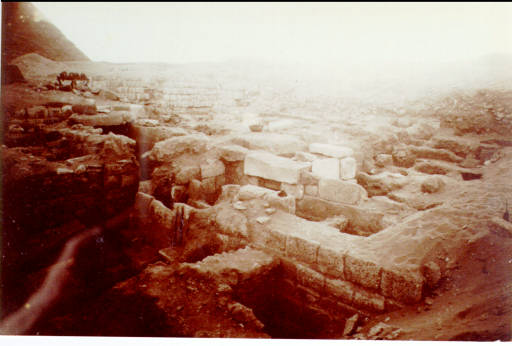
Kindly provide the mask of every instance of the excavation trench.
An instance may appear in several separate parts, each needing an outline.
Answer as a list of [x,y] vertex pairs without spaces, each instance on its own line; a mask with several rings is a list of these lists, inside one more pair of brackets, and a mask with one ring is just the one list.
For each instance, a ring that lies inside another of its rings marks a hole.
[[298,288],[298,283],[284,279],[284,269],[280,266],[265,275],[256,276],[234,287],[233,298],[253,310],[254,315],[264,324],[263,331],[273,338],[308,339],[327,338],[342,330],[346,319],[354,314],[353,310],[343,310],[339,307],[322,305],[314,292],[306,289]]

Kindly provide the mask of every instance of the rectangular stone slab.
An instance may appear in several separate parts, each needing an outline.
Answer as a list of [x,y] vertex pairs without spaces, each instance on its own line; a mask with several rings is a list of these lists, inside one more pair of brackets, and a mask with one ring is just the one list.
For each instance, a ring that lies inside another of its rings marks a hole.
[[348,157],[354,154],[352,149],[348,147],[339,146],[335,145],[320,143],[312,143],[309,147],[309,152],[321,154],[329,157],[340,158]]
[[246,156],[244,163],[244,174],[291,184],[297,184],[299,180],[300,172],[311,165],[307,163],[293,161],[293,160],[281,157],[265,152],[252,152]]
[[359,204],[362,199],[366,196],[366,192],[360,185],[350,182],[343,181],[339,180],[327,179],[321,179],[319,183],[319,194],[320,198],[330,201],[350,204],[355,205]]

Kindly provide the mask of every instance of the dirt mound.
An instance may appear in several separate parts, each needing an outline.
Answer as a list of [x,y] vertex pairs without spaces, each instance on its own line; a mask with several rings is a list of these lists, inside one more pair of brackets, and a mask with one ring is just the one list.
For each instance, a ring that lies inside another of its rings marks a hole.
[[12,60],[12,64],[18,67],[26,78],[36,78],[42,76],[47,76],[53,74],[57,74],[67,69],[67,65],[61,62],[57,62],[46,58],[36,53],[29,53],[22,56],[17,57],[16,59]]
[[43,15],[30,3],[4,2],[2,6],[2,61],[9,62],[22,55],[29,53],[36,53],[53,60],[58,61],[89,61],[88,57],[63,35],[61,31],[48,21],[44,19]]

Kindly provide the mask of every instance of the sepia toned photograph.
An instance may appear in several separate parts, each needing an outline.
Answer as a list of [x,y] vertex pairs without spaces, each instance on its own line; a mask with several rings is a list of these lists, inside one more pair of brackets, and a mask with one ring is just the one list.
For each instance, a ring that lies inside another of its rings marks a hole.
[[213,340],[285,339],[324,340],[512,341],[512,3],[344,2],[117,2],[2,2],[1,77],[1,128],[0,337],[38,336],[100,337]]

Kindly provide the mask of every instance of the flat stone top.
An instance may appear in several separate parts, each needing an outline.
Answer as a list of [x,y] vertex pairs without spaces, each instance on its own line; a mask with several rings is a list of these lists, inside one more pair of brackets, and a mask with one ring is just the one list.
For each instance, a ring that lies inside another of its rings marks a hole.
[[354,153],[352,148],[347,147],[328,144],[322,143],[312,143],[309,147],[309,152],[316,153],[331,157],[338,158],[343,158],[353,156]]
[[226,252],[206,257],[202,261],[186,265],[202,274],[214,274],[218,275],[224,272],[228,272],[235,271],[245,276],[258,275],[262,271],[279,265],[279,261],[273,256],[266,252],[254,249],[246,246],[245,248],[230,252]]
[[275,155],[267,152],[261,151],[254,151],[249,153],[248,153],[247,157],[255,158],[273,165],[287,167],[297,169],[302,169],[310,166],[310,163],[305,162],[301,162],[295,161],[291,159]]
[[307,147],[307,144],[298,138],[292,135],[261,132],[254,132],[236,136],[232,138],[231,142],[238,145],[245,147],[251,150],[262,150],[272,152],[276,154],[294,154],[298,151],[305,151]]
[[300,171],[309,167],[312,164],[304,162],[298,162],[288,158],[280,157],[270,153],[261,151],[255,151],[246,155],[244,163],[244,173],[250,175],[287,183],[294,184],[298,182]]

